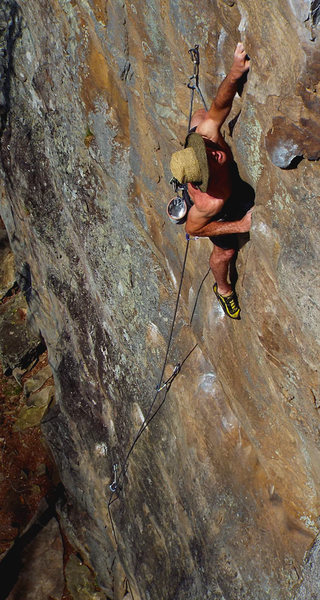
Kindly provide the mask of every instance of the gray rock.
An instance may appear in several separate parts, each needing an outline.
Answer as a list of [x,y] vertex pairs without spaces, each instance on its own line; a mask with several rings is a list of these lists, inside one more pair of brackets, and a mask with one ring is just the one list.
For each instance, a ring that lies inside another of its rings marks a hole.
[[22,431],[30,427],[39,426],[44,415],[54,399],[54,386],[48,386],[39,391],[32,394],[27,400],[27,404],[22,407],[19,412],[16,420],[13,426],[13,431]]
[[[297,0],[265,2],[250,0],[203,2],[161,2],[154,0],[75,2],[30,0],[20,3],[21,35],[11,46],[5,34],[2,60],[6,81],[7,114],[2,117],[0,164],[1,180],[0,205],[21,281],[28,296],[28,312],[46,340],[56,386],[56,404],[51,408],[43,426],[69,498],[63,517],[85,562],[92,565],[100,586],[111,598],[116,586],[116,556],[138,600],[287,600],[293,592],[305,554],[318,534],[320,472],[319,419],[320,290],[318,284],[320,256],[319,167],[319,40],[311,35],[310,1]],[[122,463],[152,403],[166,350],[186,245],[184,231],[166,221],[170,154],[184,143],[191,97],[186,85],[193,70],[187,45],[201,42],[200,84],[208,102],[231,65],[235,44],[241,37],[252,62],[247,81],[228,118],[234,125],[231,138],[227,122],[223,132],[234,153],[241,175],[255,187],[256,201],[250,241],[241,248],[237,260],[237,290],[242,308],[241,321],[233,323],[223,315],[213,295],[210,274],[203,284],[191,327],[190,318],[199,287],[207,270],[212,244],[206,239],[191,241],[166,377],[177,363],[184,363],[160,411],[138,441],[126,466]],[[120,497],[108,506],[114,463],[125,468]],[[9,10],[7,33],[15,23]]]
[[320,541],[318,537],[312,547],[307,554],[302,571],[302,583],[297,588],[296,594],[294,596],[294,600],[318,600],[320,597]]
[[6,231],[0,229],[0,301],[14,285],[15,281],[15,268],[14,257],[10,247],[9,242],[7,235],[2,235]]
[[33,358],[39,355],[40,349],[43,349],[43,343],[40,336],[32,331],[26,322],[27,306],[26,300],[22,294],[17,294],[0,307],[0,359],[3,365],[4,370],[10,372],[17,367],[21,369],[27,369],[28,365],[32,362]]
[[62,596],[64,586],[63,563],[63,545],[58,523],[56,519],[52,518],[49,522],[29,545],[25,549],[22,558],[22,568],[17,582],[7,598],[9,600],[45,600],[52,598],[59,600]]
[[106,600],[105,594],[96,586],[95,576],[85,564],[74,554],[72,554],[67,563],[65,569],[66,582],[68,590],[74,600]]
[[52,371],[50,365],[47,365],[39,371],[34,375],[28,379],[26,381],[23,388],[24,396],[28,397],[35,392],[40,389],[49,378],[52,377]]

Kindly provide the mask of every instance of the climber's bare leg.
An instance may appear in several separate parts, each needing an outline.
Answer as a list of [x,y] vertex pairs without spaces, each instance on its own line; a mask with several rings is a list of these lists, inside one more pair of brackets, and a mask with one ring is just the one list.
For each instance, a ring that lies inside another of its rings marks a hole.
[[219,294],[226,296],[232,292],[232,287],[228,281],[229,264],[235,252],[234,248],[225,250],[215,245],[214,245],[212,253],[210,257],[209,264],[216,282]]

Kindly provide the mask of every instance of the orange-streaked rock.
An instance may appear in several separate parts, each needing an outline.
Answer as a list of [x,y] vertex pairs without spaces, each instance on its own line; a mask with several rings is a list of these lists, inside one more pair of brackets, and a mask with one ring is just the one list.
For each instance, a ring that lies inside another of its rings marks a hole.
[[[193,600],[207,597],[222,600],[287,600],[299,583],[304,557],[318,534],[320,468],[319,423],[319,215],[319,63],[318,15],[313,2],[259,2],[248,0],[189,3],[141,1],[125,3],[76,0],[22,3],[18,15],[11,0],[4,0],[3,54],[1,156],[1,212],[19,268],[27,264],[32,277],[29,311],[45,339],[56,385],[56,402],[44,427],[70,500],[63,510],[66,533],[93,565],[107,596],[123,589],[126,576],[136,600]],[[182,147],[187,127],[190,95],[187,86],[193,67],[187,50],[191,44],[201,44],[201,88],[209,101],[230,66],[235,45],[241,38],[252,61],[248,79],[224,129],[242,175],[256,190],[256,203],[250,240],[239,251],[237,291],[242,309],[240,322],[229,321],[216,303],[210,274],[197,292],[207,271],[211,244],[208,240],[191,241],[175,331],[164,378],[169,378],[176,364],[184,362],[165,403],[132,452],[120,499],[111,505],[112,523],[107,507],[115,462],[120,468],[154,398],[171,325],[186,244],[184,230],[166,220],[166,203],[171,196],[169,167],[170,153]],[[317,577],[308,574],[308,595],[319,593]],[[15,37],[21,15],[21,35]],[[308,564],[317,553],[317,542]]]

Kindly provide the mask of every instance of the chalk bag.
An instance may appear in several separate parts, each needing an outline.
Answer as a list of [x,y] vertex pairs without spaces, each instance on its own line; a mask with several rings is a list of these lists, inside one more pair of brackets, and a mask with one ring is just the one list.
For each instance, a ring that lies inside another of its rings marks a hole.
[[183,224],[186,220],[188,208],[186,201],[183,197],[177,195],[176,197],[172,198],[169,202],[167,206],[167,215],[171,221],[177,224]]

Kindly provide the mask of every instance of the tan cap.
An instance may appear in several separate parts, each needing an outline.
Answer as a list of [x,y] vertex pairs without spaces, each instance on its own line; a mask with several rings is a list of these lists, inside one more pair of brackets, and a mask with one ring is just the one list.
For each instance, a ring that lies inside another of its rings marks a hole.
[[209,170],[205,145],[203,137],[196,133],[191,133],[186,137],[185,149],[173,153],[170,163],[170,167],[173,177],[183,184],[190,182],[198,185],[201,191],[206,192],[207,190],[209,178]]

